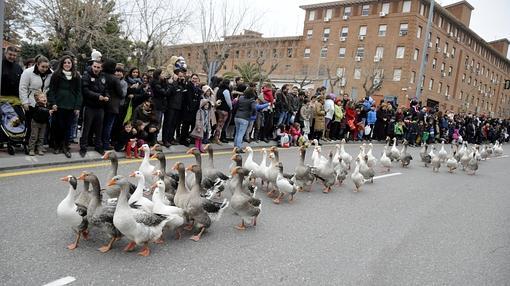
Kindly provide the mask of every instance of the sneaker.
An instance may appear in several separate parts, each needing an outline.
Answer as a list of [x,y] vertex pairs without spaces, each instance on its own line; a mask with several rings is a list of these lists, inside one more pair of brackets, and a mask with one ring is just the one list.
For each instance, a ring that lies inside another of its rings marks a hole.
[[41,150],[40,149],[37,153],[37,155],[42,156],[44,155],[44,152]]
[[88,151],[84,149],[80,149],[79,153],[82,158],[86,156],[87,152]]
[[63,152],[64,154],[67,158],[71,158],[72,156],[69,150],[68,149]]
[[171,143],[166,141],[163,141],[162,145],[167,148],[169,148],[171,145]]
[[61,149],[59,148],[55,148],[53,152],[55,154],[59,154],[61,151]]
[[28,155],[31,156],[35,156],[36,155],[34,151],[35,150],[30,150]]
[[104,149],[96,147],[93,149],[101,155],[101,156],[104,155]]
[[110,146],[109,146],[102,148],[106,151],[109,151],[114,149]]
[[217,139],[213,139],[215,140],[212,140],[212,143],[222,146],[220,145],[223,145],[221,141]]
[[221,139],[220,141],[223,143],[228,143],[230,142],[226,139]]

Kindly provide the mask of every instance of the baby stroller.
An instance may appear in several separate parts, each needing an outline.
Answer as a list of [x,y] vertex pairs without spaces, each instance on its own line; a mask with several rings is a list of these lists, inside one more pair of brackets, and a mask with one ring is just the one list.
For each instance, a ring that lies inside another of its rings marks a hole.
[[0,141],[2,144],[7,143],[7,150],[10,155],[15,155],[15,147],[22,146],[24,145],[24,140],[26,133],[26,126],[24,121],[25,115],[23,108],[19,106],[15,107],[9,103],[2,103],[0,106]]

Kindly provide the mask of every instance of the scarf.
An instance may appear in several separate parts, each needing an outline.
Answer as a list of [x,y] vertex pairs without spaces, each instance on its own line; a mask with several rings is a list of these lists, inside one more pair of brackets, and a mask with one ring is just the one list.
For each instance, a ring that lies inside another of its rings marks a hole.
[[71,80],[72,79],[72,75],[71,71],[66,71],[64,70],[62,71],[65,76],[67,80]]

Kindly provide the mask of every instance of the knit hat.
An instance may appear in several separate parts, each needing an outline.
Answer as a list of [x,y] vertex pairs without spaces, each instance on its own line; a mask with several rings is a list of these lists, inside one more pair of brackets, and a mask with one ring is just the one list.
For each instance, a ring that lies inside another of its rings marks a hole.
[[91,55],[91,57],[92,61],[96,61],[101,60],[102,54],[98,51],[95,49],[93,49]]

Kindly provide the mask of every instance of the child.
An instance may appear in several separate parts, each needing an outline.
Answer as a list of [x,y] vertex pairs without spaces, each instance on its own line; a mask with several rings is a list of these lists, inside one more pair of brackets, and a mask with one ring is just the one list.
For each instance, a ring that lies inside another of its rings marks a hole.
[[209,133],[211,130],[210,119],[210,115],[211,105],[210,101],[206,99],[202,99],[200,102],[200,109],[197,111],[196,116],[195,126],[193,130],[190,135],[191,137],[195,138],[195,146],[201,153],[205,153],[205,151],[202,147],[202,140],[209,137]]
[[276,132],[277,142],[279,142],[280,146],[280,147],[287,148],[290,146],[291,137],[285,129],[285,125],[281,124],[280,124],[277,129]]
[[133,127],[131,122],[125,122],[123,130],[119,134],[118,142],[117,146],[116,151],[121,151],[124,147],[127,160],[132,158],[132,150],[133,152],[134,158],[139,158],[138,147],[139,147],[137,137],[137,130]]
[[402,140],[404,132],[404,123],[401,117],[395,124],[394,127],[394,134],[397,139],[398,143],[399,142]]
[[311,123],[313,116],[313,107],[311,101],[307,98],[305,98],[302,106],[300,110],[300,116],[303,122],[303,136],[304,136],[306,140],[308,140],[308,136],[310,133],[310,129]]
[[35,107],[31,108],[32,119],[31,122],[31,131],[28,148],[30,156],[35,156],[35,149],[37,149],[37,155],[44,155],[43,149],[43,145],[44,139],[46,132],[46,128],[49,121],[49,118],[55,110],[47,108],[47,99],[46,95],[41,91],[36,91],[34,96],[36,103]]
[[298,122],[294,122],[290,129],[291,143],[293,146],[297,146],[297,144],[298,140],[301,135],[300,125]]

